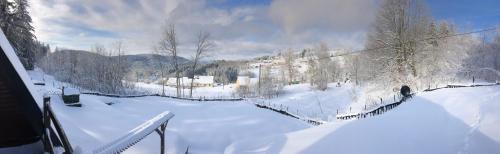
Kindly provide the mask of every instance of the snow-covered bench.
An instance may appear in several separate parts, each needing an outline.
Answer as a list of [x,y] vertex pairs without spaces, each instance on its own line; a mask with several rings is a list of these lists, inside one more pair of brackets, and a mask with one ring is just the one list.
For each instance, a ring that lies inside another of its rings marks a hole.
[[164,146],[165,142],[164,137],[165,129],[169,120],[175,115],[169,112],[170,111],[166,111],[133,129],[123,136],[92,151],[95,154],[106,154],[119,153],[127,149],[135,144],[154,131],[156,131],[160,135],[161,139],[161,153],[164,154]]

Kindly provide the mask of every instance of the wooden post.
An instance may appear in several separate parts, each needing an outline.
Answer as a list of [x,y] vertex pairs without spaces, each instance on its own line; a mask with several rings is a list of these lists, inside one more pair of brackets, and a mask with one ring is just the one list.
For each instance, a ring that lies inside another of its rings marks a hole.
[[43,122],[44,124],[43,137],[44,151],[48,153],[54,153],[52,145],[49,134],[50,122],[49,111],[48,113],[48,108],[50,101],[50,97],[44,97],[43,100],[44,104],[43,105]]
[[165,154],[165,130],[167,126],[168,121],[164,122],[166,123],[161,124],[160,128],[158,128],[155,130],[160,136],[160,141],[161,145],[160,146],[161,150],[161,154]]

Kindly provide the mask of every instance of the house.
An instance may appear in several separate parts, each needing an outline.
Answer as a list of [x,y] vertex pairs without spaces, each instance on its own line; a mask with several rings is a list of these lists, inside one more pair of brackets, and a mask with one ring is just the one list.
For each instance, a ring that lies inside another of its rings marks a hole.
[[42,137],[44,128],[42,112],[40,108],[42,104],[42,97],[38,96],[33,84],[23,66],[14,52],[2,31],[0,34],[0,44],[1,48],[0,53],[0,123],[0,153],[43,153],[44,150],[42,141]]
[[237,87],[244,86],[249,86],[250,82],[250,77],[248,76],[238,76],[237,78],[236,85]]
[[[211,87],[215,85],[214,78],[214,76],[196,76],[194,77],[193,86],[196,87]],[[181,79],[180,77],[180,85],[186,87],[190,87],[191,83],[191,78],[186,77],[182,77]],[[166,85],[172,87],[176,87],[176,78],[174,77],[172,77],[167,79]]]
[[214,76],[195,76],[194,79],[194,86],[197,87],[213,87],[214,85]]
[[250,86],[258,84],[258,78],[252,78],[248,76],[247,76],[242,75],[237,77],[236,86],[237,88],[244,87],[250,87]]

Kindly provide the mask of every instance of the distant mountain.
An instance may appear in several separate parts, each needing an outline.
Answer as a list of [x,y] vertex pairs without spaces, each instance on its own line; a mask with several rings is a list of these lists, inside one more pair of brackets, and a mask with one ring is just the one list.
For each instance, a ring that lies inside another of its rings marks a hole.
[[[135,55],[125,55],[125,56],[128,61],[129,67],[133,67],[139,65],[143,65],[144,67],[153,68],[159,69],[160,67],[161,69],[160,64],[163,64],[168,67],[171,63],[173,61],[173,57],[171,56],[165,56],[154,54],[139,54]],[[180,65],[184,65],[191,62],[187,59],[182,57],[177,57],[178,62]]]
[[[128,73],[126,74],[125,79],[130,81],[153,82],[158,81],[161,77],[161,70],[164,70],[164,77],[173,77],[175,72],[171,64],[173,57],[171,56],[163,56],[155,54],[139,54],[135,55],[122,55],[126,60]],[[215,80],[218,82],[223,83],[235,82],[237,76],[240,68],[245,65],[248,61],[228,61],[222,60],[212,61],[202,60],[197,67],[195,74],[198,75],[210,75],[215,76]],[[80,50],[59,50],[58,52],[52,53],[61,57],[77,57],[77,59],[91,59],[90,61],[110,60],[108,57],[92,52]],[[191,68],[193,63],[189,60],[183,57],[177,57],[179,64],[179,68],[181,71],[181,76],[192,76]],[[118,56],[110,56],[113,58],[118,58]]]

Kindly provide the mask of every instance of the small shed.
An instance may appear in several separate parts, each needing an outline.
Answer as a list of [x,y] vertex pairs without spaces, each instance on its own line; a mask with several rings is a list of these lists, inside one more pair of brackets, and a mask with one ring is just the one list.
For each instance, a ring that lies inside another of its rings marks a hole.
[[63,87],[62,90],[62,98],[65,104],[69,106],[74,106],[81,107],[80,98],[80,93],[78,89],[67,87]]

